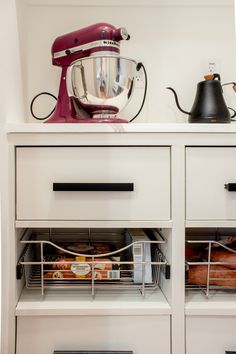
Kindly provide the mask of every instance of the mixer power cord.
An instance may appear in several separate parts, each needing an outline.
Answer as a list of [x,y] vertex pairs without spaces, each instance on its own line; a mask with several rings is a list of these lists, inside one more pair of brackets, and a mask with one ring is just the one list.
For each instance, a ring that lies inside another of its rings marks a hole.
[[53,109],[46,117],[38,117],[34,114],[33,109],[33,105],[35,101],[39,96],[44,95],[48,95],[52,97],[57,101],[57,97],[52,94],[48,92],[42,92],[38,94],[32,99],[30,106],[30,111],[33,117],[38,120],[44,120],[50,117],[53,112],[55,111],[56,107],[56,105]]
[[145,67],[143,64],[144,63],[139,62],[137,65],[136,70],[138,71],[142,68],[144,73],[145,79],[145,85],[143,98],[142,103],[139,110],[135,116],[129,121],[129,123],[135,120],[142,110],[146,99],[147,87],[147,75]]

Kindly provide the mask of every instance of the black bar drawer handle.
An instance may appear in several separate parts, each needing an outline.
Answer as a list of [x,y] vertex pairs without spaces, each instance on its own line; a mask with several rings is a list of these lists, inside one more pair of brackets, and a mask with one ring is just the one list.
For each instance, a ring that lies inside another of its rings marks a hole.
[[55,352],[54,350],[54,354],[133,354],[133,351],[61,351],[56,350]]
[[236,192],[236,183],[229,183],[224,185],[225,189],[226,189],[230,192]]
[[109,192],[112,191],[119,191],[123,192],[130,191],[134,191],[134,183],[53,183],[53,191],[107,191]]

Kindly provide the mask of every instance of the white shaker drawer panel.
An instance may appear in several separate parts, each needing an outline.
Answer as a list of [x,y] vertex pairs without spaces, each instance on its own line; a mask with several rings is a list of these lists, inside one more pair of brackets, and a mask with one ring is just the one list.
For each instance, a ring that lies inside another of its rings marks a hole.
[[[17,220],[170,220],[170,148],[166,147],[24,147],[17,149],[16,169],[17,189]],[[83,187],[85,183],[90,183],[84,187],[93,191],[78,191],[72,190]],[[56,182],[63,191],[54,191]],[[115,191],[103,191],[103,189],[115,187]],[[132,189],[128,191],[118,190],[128,187]]]
[[79,316],[60,316],[52,317],[48,316],[46,317],[18,317],[17,322],[17,347],[16,354],[53,354],[54,350],[102,350],[106,351],[110,350],[131,351],[135,354],[170,354],[170,316]]
[[236,219],[236,191],[230,191],[225,188],[225,185],[231,184],[232,189],[235,189],[236,177],[236,148],[232,147],[195,147],[186,149],[186,216],[187,220],[231,220]]
[[186,354],[224,354],[228,351],[236,352],[236,337],[235,333],[236,323],[236,317],[226,316],[228,317],[220,316],[221,317],[216,316],[208,317],[200,316],[186,317]]

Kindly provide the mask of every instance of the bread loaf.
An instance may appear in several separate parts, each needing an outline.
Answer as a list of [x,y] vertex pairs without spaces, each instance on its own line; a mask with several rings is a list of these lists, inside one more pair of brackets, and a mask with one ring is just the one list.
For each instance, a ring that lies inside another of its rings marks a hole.
[[222,250],[212,250],[211,255],[211,262],[234,262],[234,264],[224,264],[223,266],[229,269],[231,269],[236,270],[236,253],[230,252],[232,251]]
[[[211,279],[209,283],[211,285],[231,287],[236,287],[236,272],[233,271],[223,266],[214,265],[210,267],[210,279]],[[208,266],[206,265],[194,265],[189,267],[188,282],[189,284],[200,285],[206,285],[207,283]]]

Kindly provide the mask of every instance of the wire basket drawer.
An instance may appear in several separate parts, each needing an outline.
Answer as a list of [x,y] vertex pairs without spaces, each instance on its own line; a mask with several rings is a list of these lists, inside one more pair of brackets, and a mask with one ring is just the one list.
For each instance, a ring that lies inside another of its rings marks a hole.
[[25,277],[26,287],[30,289],[40,289],[43,296],[46,289],[73,289],[78,290],[87,289],[91,289],[91,295],[94,296],[96,289],[137,289],[143,296],[146,289],[154,289],[158,288],[161,271],[167,279],[170,278],[170,267],[161,250],[161,246],[166,242],[159,232],[152,230],[148,232],[149,236],[141,230],[141,235],[147,235],[140,239],[134,234],[138,231],[125,230],[113,231],[93,231],[89,230],[77,231],[44,231],[43,230],[25,233],[20,242],[27,245],[17,265],[17,278]]
[[[236,293],[236,236],[227,237],[227,239],[222,236],[220,240],[188,240],[186,248],[186,289],[191,290],[201,290],[208,297],[211,292],[223,291],[234,292]],[[231,241],[233,242],[231,247],[226,243]]]

